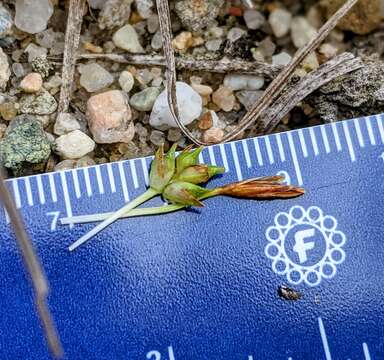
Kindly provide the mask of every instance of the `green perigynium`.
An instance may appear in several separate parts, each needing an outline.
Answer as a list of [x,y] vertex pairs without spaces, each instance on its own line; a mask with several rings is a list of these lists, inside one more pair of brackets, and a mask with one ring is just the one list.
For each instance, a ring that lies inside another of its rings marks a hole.
[[[193,151],[189,146],[176,157],[176,143],[165,155],[162,145],[158,150],[151,165],[149,187],[144,193],[114,213],[92,216],[81,217],[83,222],[104,220],[68,248],[72,251],[95,235],[116,220],[122,217],[162,214],[176,211],[188,206],[203,206],[202,200],[216,195],[257,199],[276,198],[292,198],[303,194],[304,190],[294,186],[282,184],[283,178],[276,176],[246,180],[211,189],[207,189],[197,185],[205,183],[211,178],[224,172],[224,168],[205,164],[198,164],[198,158],[202,150],[201,146]],[[169,201],[173,204],[156,208],[145,208],[135,209],[141,204],[158,195],[162,195],[164,199]]]

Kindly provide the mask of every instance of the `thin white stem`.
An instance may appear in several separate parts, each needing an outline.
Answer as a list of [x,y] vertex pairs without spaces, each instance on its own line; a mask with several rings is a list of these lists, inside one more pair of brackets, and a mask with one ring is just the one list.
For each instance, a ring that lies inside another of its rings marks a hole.
[[97,234],[118,219],[123,215],[141,204],[159,194],[151,188],[144,193],[114,213],[109,217],[95,227],[94,228],[71,245],[69,247],[69,252],[74,250]]

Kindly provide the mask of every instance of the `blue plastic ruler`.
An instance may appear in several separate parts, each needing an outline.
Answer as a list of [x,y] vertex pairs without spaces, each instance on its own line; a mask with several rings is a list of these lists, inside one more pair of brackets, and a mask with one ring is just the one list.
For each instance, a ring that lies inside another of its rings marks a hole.
[[[45,267],[52,289],[49,300],[68,359],[91,360],[223,360],[384,359],[384,182],[384,117],[379,115],[210,147],[203,151],[201,161],[225,166],[226,174],[212,181],[212,186],[242,179],[279,173],[286,175],[287,181],[305,187],[307,193],[300,198],[262,202],[227,198],[215,198],[205,201],[205,208],[152,217],[119,220],[72,254],[68,250],[68,246],[95,225],[62,226],[59,220],[63,217],[115,210],[145,190],[151,158],[146,158],[12,180],[8,183]],[[9,225],[3,212],[0,222],[0,359],[49,359],[38,319],[34,313],[30,287]],[[303,294],[298,302],[279,298],[277,291],[282,284]],[[152,203],[163,204],[160,198]]]

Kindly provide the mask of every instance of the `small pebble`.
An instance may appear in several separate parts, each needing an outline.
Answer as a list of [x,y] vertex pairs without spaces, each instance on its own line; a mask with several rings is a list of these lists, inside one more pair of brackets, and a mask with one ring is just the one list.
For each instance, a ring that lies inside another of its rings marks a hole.
[[134,83],[134,78],[132,74],[128,71],[122,71],[119,78],[119,83],[122,90],[128,93],[132,90]]
[[221,109],[226,112],[230,111],[234,108],[236,101],[235,97],[232,90],[229,88],[225,86],[221,85],[213,94],[212,97],[212,101]]
[[222,129],[214,127],[211,128],[205,131],[203,136],[204,138],[204,142],[211,143],[213,144],[221,142],[224,137],[224,132]]
[[323,55],[327,60],[332,58],[336,56],[338,52],[338,48],[329,43],[325,43],[321,45],[319,49],[319,53]]
[[48,50],[47,49],[36,45],[37,44],[31,43],[25,48],[25,51],[28,55],[28,62],[31,63],[37,58],[42,57],[46,57],[48,52]]
[[128,24],[121,28],[113,35],[112,39],[115,45],[118,47],[131,53],[143,53],[144,50],[139,41],[138,35],[134,27]]
[[288,34],[291,25],[292,17],[291,13],[288,11],[284,9],[276,8],[278,9],[273,10],[270,15],[268,20],[270,25],[271,25],[274,35],[278,38],[280,38]]
[[78,159],[89,153],[93,151],[95,147],[95,142],[88,136],[79,130],[75,130],[67,134],[61,136],[56,139],[55,143],[56,147],[56,151],[62,158],[67,159]]
[[0,5],[0,39],[12,33],[13,17],[9,11],[1,4]]
[[15,24],[17,28],[27,33],[31,34],[35,34],[40,32],[46,29],[48,21],[52,15],[54,10],[53,3],[49,0],[16,0],[15,9],[16,9],[15,20]]
[[21,98],[20,103],[20,112],[25,114],[42,115],[47,115],[51,114],[56,111],[57,107],[57,103],[54,97],[47,91],[44,91],[36,95],[27,95]]
[[240,103],[245,107],[247,111],[249,111],[262,95],[264,91],[255,91],[244,90],[236,92],[236,96]]
[[139,92],[134,94],[130,99],[129,104],[135,109],[139,111],[151,111],[156,100],[160,93],[161,93],[161,89],[156,87],[149,87]]
[[150,139],[151,143],[155,145],[155,146],[159,146],[165,142],[165,135],[162,131],[156,130],[152,130],[150,137]]
[[181,139],[182,135],[182,133],[180,129],[176,128],[171,128],[168,130],[167,139],[168,141],[173,142],[171,143],[177,142]]
[[191,84],[191,86],[199,95],[204,96],[208,96],[212,94],[213,93],[213,89],[209,86],[200,84]]
[[11,75],[11,71],[9,65],[8,58],[1,47],[0,48],[0,89],[5,89],[7,85],[9,79]]
[[54,125],[53,132],[57,135],[62,135],[66,134],[75,130],[80,130],[81,128],[80,124],[79,123],[76,118],[72,114],[68,113],[60,113],[57,117],[56,121]]
[[7,121],[9,121],[16,117],[18,112],[16,108],[14,103],[8,102],[4,102],[6,103],[0,104],[0,114],[3,119]]
[[113,83],[114,79],[112,75],[100,65],[96,63],[92,63],[85,65],[80,65],[78,69],[81,75],[80,78],[80,84],[89,92],[96,92],[101,90],[107,87]]
[[224,85],[234,91],[241,90],[258,90],[262,88],[264,84],[264,78],[260,76],[241,74],[227,74],[224,79]]
[[38,92],[42,88],[43,82],[42,76],[38,73],[33,72],[24,77],[20,84],[20,88],[25,92],[30,93],[34,93]]
[[54,171],[63,171],[72,169],[76,167],[76,160],[72,160],[66,159],[56,164],[54,168]]
[[240,28],[235,27],[230,29],[227,35],[227,39],[231,42],[234,42],[238,40],[247,34],[248,33],[244,30]]
[[206,130],[210,129],[213,125],[212,112],[214,111],[208,111],[205,113],[199,118],[198,123],[198,128],[202,130]]
[[310,24],[306,18],[301,16],[298,16],[293,18],[291,25],[291,34],[292,40],[294,44],[298,49],[304,46],[317,35],[316,29]]
[[291,62],[292,58],[292,56],[285,52],[282,52],[273,56],[272,57],[272,65],[279,65],[283,66],[287,65]]
[[264,25],[266,21],[266,19],[264,15],[260,12],[256,10],[251,9],[244,11],[244,20],[248,28],[254,30],[258,29]]

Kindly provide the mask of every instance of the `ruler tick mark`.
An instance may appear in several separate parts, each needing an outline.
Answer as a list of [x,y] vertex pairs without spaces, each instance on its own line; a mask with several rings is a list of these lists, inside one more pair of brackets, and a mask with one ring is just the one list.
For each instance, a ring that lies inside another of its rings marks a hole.
[[27,200],[29,206],[33,206],[34,205],[33,201],[33,197],[31,187],[30,179],[29,177],[25,177],[24,180],[26,190]]
[[244,154],[246,161],[247,166],[249,169],[252,165],[251,161],[248,147],[247,142],[246,140],[242,140],[241,142],[244,153]]
[[356,161],[356,157],[355,152],[351,138],[348,125],[348,122],[343,122],[343,127],[346,139],[349,152],[351,159],[352,163]]
[[42,176],[36,176],[37,185],[39,197],[40,204],[45,204],[45,195],[42,180]]
[[265,142],[268,156],[270,164],[273,164],[274,162],[274,157],[273,152],[271,146],[269,137],[264,137]]
[[86,189],[88,197],[92,196],[92,189],[89,174],[89,169],[87,168],[83,168],[83,172],[85,181]]
[[72,169],[72,174],[74,186],[75,194],[78,199],[81,197],[81,193],[80,188],[78,176],[78,170],[74,169],[73,171]]
[[199,163],[202,164],[204,164],[204,158],[202,152],[199,154],[198,160],[199,158]]
[[213,148],[211,145],[209,148],[208,146],[208,150],[211,164],[216,166],[216,161],[214,153]]
[[21,199],[19,190],[18,185],[18,180],[13,180],[12,183],[13,190],[15,202],[18,209],[21,207]]
[[[70,200],[67,183],[66,177],[66,173],[63,171],[61,171],[60,174],[63,192],[64,200],[66,209],[67,217],[72,217],[72,210]],[[70,228],[73,228],[74,224],[70,224]]]
[[146,159],[144,158],[142,158],[141,161],[143,173],[146,186],[150,185],[149,184],[148,171],[147,162],[146,164]]
[[298,161],[297,155],[295,147],[293,140],[292,133],[288,132],[287,135],[291,153],[293,162],[295,169],[298,182],[299,186],[303,185],[303,181],[300,167]]
[[328,137],[326,132],[326,128],[323,126],[321,126],[321,131],[322,137],[326,152],[328,155],[330,152],[330,147]]
[[371,358],[369,350],[367,343],[363,343],[363,350],[365,358],[365,360],[371,360]]
[[286,158],[285,157],[284,149],[281,138],[281,136],[278,132],[278,134],[275,134],[275,136],[277,143],[279,151],[279,155],[280,155],[281,162],[285,162]]
[[134,187],[136,190],[139,186],[137,174],[135,164],[135,160],[131,160],[130,162],[129,160],[130,166],[130,168],[133,180]]
[[54,176],[52,173],[49,173],[48,176],[51,192],[52,200],[53,202],[57,202],[57,193],[55,185]]
[[228,172],[229,170],[228,162],[226,154],[225,145],[226,144],[220,144],[219,146],[223,162],[223,165],[225,169],[225,172]]
[[305,158],[308,157],[308,152],[307,147],[305,141],[304,133],[302,129],[300,129],[299,131],[298,129],[299,138],[303,155]]
[[95,168],[97,181],[99,192],[100,194],[104,194],[104,189],[103,180],[101,175],[101,171],[99,166],[96,166]]
[[263,160],[259,145],[258,138],[255,138],[253,139],[254,143],[255,149],[258,162],[260,166],[263,166]]
[[242,180],[243,178],[240,165],[237,151],[236,146],[237,145],[233,142],[231,142],[231,148],[232,154],[234,161],[236,172],[238,180]]
[[319,151],[316,137],[315,132],[313,127],[308,128],[309,132],[315,156],[317,156],[319,155]]
[[354,124],[356,131],[357,136],[360,147],[365,147],[364,140],[361,130],[360,124],[358,119],[354,119]]
[[111,163],[108,163],[107,165],[107,169],[109,184],[110,184],[111,192],[114,193],[116,192],[116,187],[114,178],[113,171]]
[[383,144],[384,142],[384,129],[383,120],[380,116],[376,116],[377,121],[380,134],[382,142]]
[[338,133],[337,124],[338,123],[331,123],[331,125],[335,141],[337,150],[338,152],[342,150],[340,138]]
[[119,162],[118,165],[122,187],[123,190],[124,200],[126,203],[129,202],[129,196],[126,179],[124,168],[122,162]]
[[372,128],[371,119],[372,118],[368,117],[364,119],[367,127],[369,137],[371,145],[376,145],[376,140],[374,136],[374,133]]
[[318,323],[321,337],[323,345],[324,351],[326,358],[326,360],[332,360],[332,359],[331,355],[327,338],[324,325],[322,320],[319,316],[318,321]]

